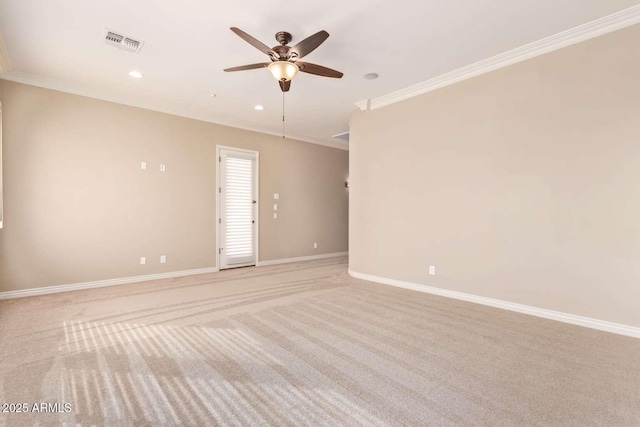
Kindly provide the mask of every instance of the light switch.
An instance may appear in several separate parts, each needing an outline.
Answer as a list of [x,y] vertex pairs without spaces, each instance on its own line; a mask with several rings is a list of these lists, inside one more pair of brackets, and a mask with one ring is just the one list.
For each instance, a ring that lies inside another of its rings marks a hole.
[[141,162],[140,166],[141,170],[145,170],[147,169],[147,165],[146,162]]
[[274,200],[278,200],[279,198],[279,193],[274,193]]
[[160,170],[161,172],[165,172],[166,171],[166,167],[165,164],[161,164],[160,166]]
[[278,217],[278,216],[277,212],[274,212],[273,217],[275,219],[279,218]]
[[274,204],[273,206],[273,210],[276,211],[278,210],[278,204]]

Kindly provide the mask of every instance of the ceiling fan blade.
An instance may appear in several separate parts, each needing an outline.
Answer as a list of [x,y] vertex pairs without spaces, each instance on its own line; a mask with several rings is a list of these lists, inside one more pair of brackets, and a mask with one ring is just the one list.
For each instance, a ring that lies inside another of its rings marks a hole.
[[296,55],[298,59],[303,57],[309,54],[319,46],[329,37],[329,33],[323,30],[308,37],[297,44],[291,48],[290,52]]
[[335,78],[341,78],[344,74],[340,72],[323,66],[305,62],[296,62],[296,64],[299,68],[301,72],[303,72],[320,76]]
[[248,43],[256,48],[262,52],[270,56],[275,55],[277,56],[273,50],[269,47],[240,29],[236,27],[229,28],[236,34]]
[[271,63],[254,63],[256,64],[251,64],[224,69],[225,72],[230,72],[248,70],[262,68],[266,68]]
[[286,81],[284,82],[280,81],[279,84],[282,91],[282,92],[286,92],[289,91],[291,83],[291,81]]

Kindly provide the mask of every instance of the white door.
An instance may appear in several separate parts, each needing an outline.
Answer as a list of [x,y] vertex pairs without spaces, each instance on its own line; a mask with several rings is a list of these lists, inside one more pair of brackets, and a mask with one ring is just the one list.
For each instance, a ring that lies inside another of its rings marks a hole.
[[219,251],[220,269],[256,265],[256,248],[257,178],[256,174],[257,166],[257,152],[219,148]]

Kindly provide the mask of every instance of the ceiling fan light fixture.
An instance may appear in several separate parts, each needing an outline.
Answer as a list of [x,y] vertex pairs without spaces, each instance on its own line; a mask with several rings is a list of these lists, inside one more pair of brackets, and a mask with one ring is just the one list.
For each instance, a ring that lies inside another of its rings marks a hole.
[[276,61],[269,64],[268,69],[277,80],[282,82],[289,81],[298,73],[299,67],[295,64],[291,62],[285,61]]

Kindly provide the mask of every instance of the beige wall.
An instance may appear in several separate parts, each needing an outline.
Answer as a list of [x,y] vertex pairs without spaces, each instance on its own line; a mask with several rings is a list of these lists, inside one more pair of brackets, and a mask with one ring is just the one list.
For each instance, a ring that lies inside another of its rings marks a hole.
[[3,150],[2,149],[2,111],[1,113],[2,107],[2,86],[0,83],[0,224],[2,224],[3,218],[3,188],[2,179],[3,175],[2,168],[3,170],[2,164],[3,166],[2,154]]
[[[640,84],[640,26],[635,26],[371,112],[357,112],[352,116],[350,131],[350,268],[356,272],[416,283],[640,327]],[[436,265],[437,276],[428,276],[428,265]]]
[[[260,261],[346,251],[348,195],[344,187],[348,166],[347,151],[212,124],[2,80],[4,124],[5,227],[0,233],[0,291],[5,291],[210,267],[215,267],[216,144],[260,151]],[[273,220],[273,195],[280,192],[279,219]],[[168,256],[167,264],[158,264],[161,253]],[[140,171],[140,161],[147,161],[148,171]],[[160,162],[168,165],[165,173],[159,173]],[[140,256],[147,256],[147,265],[139,265]],[[313,242],[318,242],[318,249],[313,249]]]

